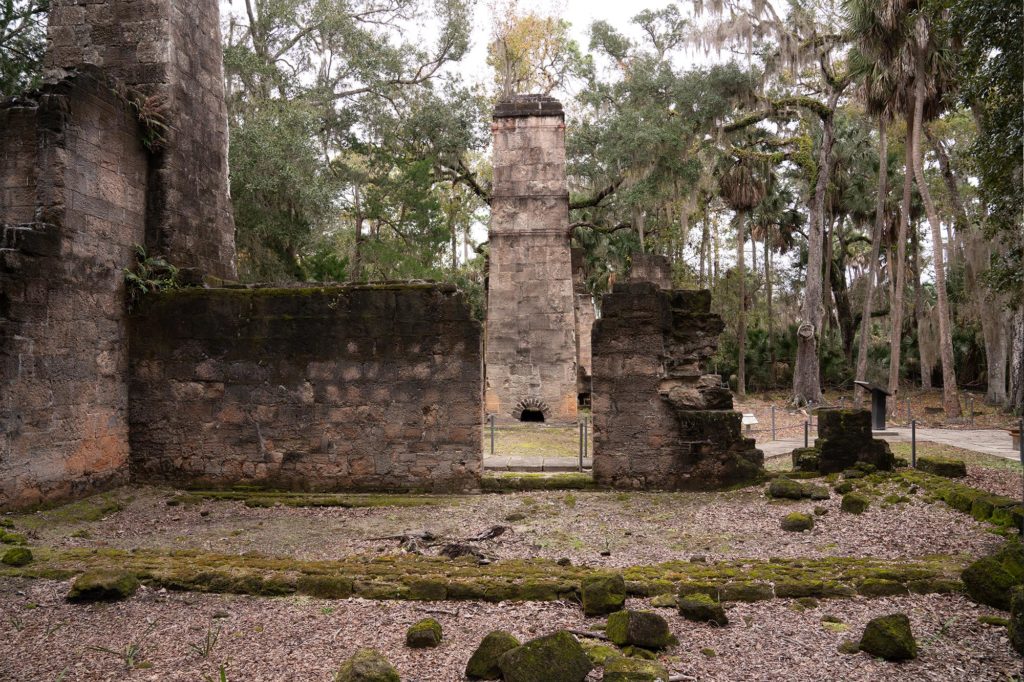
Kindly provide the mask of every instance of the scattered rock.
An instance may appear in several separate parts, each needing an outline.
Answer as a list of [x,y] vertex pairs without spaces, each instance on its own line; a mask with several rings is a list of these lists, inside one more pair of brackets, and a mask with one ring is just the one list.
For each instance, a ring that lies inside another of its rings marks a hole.
[[917,652],[917,644],[912,634],[909,619],[905,614],[897,613],[875,618],[868,622],[859,644],[860,650],[889,661],[898,661],[916,658]]
[[856,654],[860,652],[860,646],[856,641],[850,640],[845,640],[838,645],[837,650],[840,654],[851,655]]
[[962,478],[967,476],[966,466],[963,461],[936,457],[920,456],[917,459],[917,469],[931,474],[948,478]]
[[1011,604],[1010,594],[1014,587],[1024,584],[1024,548],[1019,541],[1013,540],[1008,542],[992,556],[982,558],[972,563],[962,572],[961,577],[968,594],[974,601],[1004,610],[1010,610]]
[[609,615],[605,632],[611,641],[618,646],[632,645],[654,650],[660,650],[668,647],[674,639],[667,622],[661,615],[646,611],[624,610]]
[[680,595],[678,601],[680,615],[692,621],[714,623],[720,626],[728,625],[728,619],[721,604],[709,596],[701,593],[687,595]]
[[558,559],[556,563],[558,566],[565,567],[573,565],[571,559],[563,557]]
[[830,494],[828,488],[823,485],[814,485],[809,487],[809,496],[811,500],[817,501],[821,501],[830,499]]
[[793,532],[800,532],[813,529],[814,525],[814,520],[811,515],[799,512],[794,512],[785,516],[781,521],[781,528],[786,531]]
[[32,561],[33,557],[32,553],[28,548],[19,546],[8,549],[0,558],[0,562],[9,566],[20,567],[26,565]]
[[870,597],[878,597],[910,594],[908,588],[903,584],[897,581],[888,579],[868,578],[861,581],[857,586],[857,590],[859,594]]
[[511,522],[515,522],[524,520],[528,517],[525,513],[519,512],[513,512],[505,517],[504,521]]
[[841,503],[841,509],[845,512],[855,514],[861,514],[868,508],[869,502],[866,497],[858,493],[851,492],[843,496]]
[[618,611],[624,607],[626,596],[625,578],[620,574],[596,576],[584,578],[581,583],[582,604],[585,615],[590,616],[604,615]]
[[623,653],[617,648],[611,645],[601,643],[593,640],[583,639],[581,644],[592,664],[596,666],[604,666],[606,662],[614,658],[622,657]]
[[442,627],[434,618],[426,618],[414,624],[407,630],[406,637],[406,645],[412,648],[430,648],[438,646],[441,642],[442,638]]
[[504,682],[583,682],[593,667],[583,648],[573,635],[563,630],[531,640],[503,654],[499,659],[498,665]]
[[676,596],[670,593],[665,593],[657,595],[651,599],[651,606],[658,608],[675,608],[678,606]]
[[977,616],[977,622],[980,624],[996,627],[1001,627],[1008,628],[1010,624],[1010,620],[1009,619],[997,616],[985,615]]
[[109,571],[88,571],[78,576],[73,583],[66,597],[69,601],[77,602],[98,601],[109,601],[125,599],[135,593],[139,586],[139,580],[132,574]]
[[622,652],[626,657],[644,660],[655,661],[658,659],[658,655],[654,651],[633,645],[628,645],[622,648]]
[[493,631],[486,635],[470,658],[466,668],[466,676],[471,679],[498,680],[501,676],[501,672],[498,666],[498,659],[506,652],[521,645],[518,639],[509,633],[502,631]]
[[604,665],[603,682],[668,682],[669,674],[666,668],[657,662],[633,658],[619,657],[609,661]]
[[798,448],[793,450],[791,455],[794,470],[798,471],[813,472],[818,471],[819,465],[819,452],[817,448],[812,447],[806,448]]
[[809,492],[804,485],[794,480],[784,477],[777,477],[769,485],[767,492],[768,496],[778,499],[802,499],[809,496]]
[[363,649],[358,651],[350,658],[344,662],[335,678],[336,682],[401,682],[396,670],[382,654],[372,649]]
[[815,506],[813,509],[813,513],[817,516],[822,516],[827,515],[829,510],[825,507],[821,506]]
[[854,489],[854,485],[849,481],[842,481],[834,486],[833,489],[836,493],[841,494],[846,494],[850,492]]

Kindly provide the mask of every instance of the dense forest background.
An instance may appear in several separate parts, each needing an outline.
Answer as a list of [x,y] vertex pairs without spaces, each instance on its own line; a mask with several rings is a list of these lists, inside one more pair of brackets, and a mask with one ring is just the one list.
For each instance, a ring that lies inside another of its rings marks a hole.
[[[475,15],[470,0],[245,0],[223,16],[225,74],[231,131],[231,177],[241,277],[248,281],[354,281],[419,278],[454,281],[465,289],[482,317],[486,265],[490,111],[498,98],[533,91],[556,95],[566,106],[571,199],[571,240],[586,253],[588,284],[598,297],[628,270],[632,255],[649,251],[669,257],[677,286],[709,288],[727,326],[715,369],[733,380],[738,393],[789,386],[795,403],[821,402],[823,386],[850,388],[855,376],[889,386],[942,387],[947,418],[960,416],[959,388],[985,390],[985,400],[1020,413],[1024,405],[1024,240],[1022,10],[1020,0],[749,0],[696,0],[640,11],[627,27],[594,20],[581,46],[563,18],[511,2],[490,6],[486,79],[464,77]],[[0,95],[15,95],[40,83],[48,0],[0,1]]]

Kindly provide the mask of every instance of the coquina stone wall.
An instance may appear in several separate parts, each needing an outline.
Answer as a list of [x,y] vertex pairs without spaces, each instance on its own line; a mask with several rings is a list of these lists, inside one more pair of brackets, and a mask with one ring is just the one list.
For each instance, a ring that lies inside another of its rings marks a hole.
[[653,282],[618,283],[602,300],[602,315],[593,328],[594,477],[598,482],[622,488],[661,489],[712,489],[758,478],[764,456],[741,432],[741,414],[732,409],[732,393],[721,387],[717,377],[704,375],[705,363],[714,352],[724,324],[719,316],[710,312],[709,291],[665,291]]
[[47,85],[33,97],[0,103],[0,508],[11,508],[80,495],[126,479],[128,436],[127,336],[123,269],[134,262],[134,245],[142,243],[147,189],[147,160],[137,123],[101,73],[87,69]]
[[172,291],[147,300],[131,318],[131,472],[133,480],[222,486],[247,482],[305,490],[462,490],[476,487],[482,464],[482,329],[457,291],[450,286],[405,284],[303,289],[201,289]]
[[180,267],[195,268],[206,274],[228,279],[235,277],[235,241],[228,180],[228,130],[224,91],[218,2],[167,0],[52,0],[48,29],[49,44],[45,60],[46,68],[53,70],[77,68],[85,64],[97,66],[116,81],[150,98],[144,106],[162,116],[167,127],[151,161],[147,205],[145,245],[151,253],[163,254]]
[[523,96],[497,104],[492,125],[494,178],[491,209],[486,345],[486,410],[501,419],[520,419],[524,409],[542,413],[546,421],[574,421],[577,413],[576,317],[568,227],[568,196],[565,171],[564,116],[560,102],[549,97]]

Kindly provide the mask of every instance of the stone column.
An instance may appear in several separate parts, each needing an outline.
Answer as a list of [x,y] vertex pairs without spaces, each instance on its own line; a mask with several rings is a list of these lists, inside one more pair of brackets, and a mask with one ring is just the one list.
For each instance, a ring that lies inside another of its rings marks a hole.
[[145,241],[149,252],[163,254],[176,266],[194,268],[221,278],[236,277],[234,227],[228,184],[228,129],[224,89],[218,2],[211,0],[184,2],[169,0],[53,0],[49,20],[49,44],[44,64],[50,72],[94,64],[110,77],[152,98],[150,104],[160,103],[168,127],[165,144],[151,153]]
[[488,301],[486,329],[486,410],[505,420],[543,416],[545,422],[575,421],[577,413],[577,383],[574,297],[568,229],[568,198],[565,171],[564,115],[560,102],[549,97],[530,95],[498,103],[492,124],[494,184],[491,208]]

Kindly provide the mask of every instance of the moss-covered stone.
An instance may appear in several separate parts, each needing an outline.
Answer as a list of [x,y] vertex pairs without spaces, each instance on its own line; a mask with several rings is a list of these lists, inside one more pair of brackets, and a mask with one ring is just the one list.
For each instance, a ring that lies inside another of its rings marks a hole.
[[73,583],[67,595],[68,600],[74,602],[101,601],[111,601],[125,599],[133,595],[140,585],[139,580],[133,574],[118,572],[97,570],[99,571],[88,571],[80,575]]
[[860,647],[858,642],[851,640],[845,640],[838,645],[837,650],[840,653],[846,655],[853,655],[860,652]]
[[785,516],[781,521],[781,527],[784,531],[795,532],[800,532],[813,529],[814,525],[814,520],[812,515],[799,512],[794,512]]
[[296,592],[310,596],[326,599],[343,599],[351,597],[353,593],[353,579],[331,575],[300,575],[296,581]]
[[669,674],[666,668],[657,662],[632,658],[620,657],[608,661],[604,667],[603,682],[668,682]]
[[864,496],[858,493],[851,492],[843,496],[841,503],[841,510],[848,513],[856,514],[860,514],[867,510],[869,503],[868,499]]
[[652,612],[631,610],[624,610],[609,615],[605,633],[613,643],[619,646],[632,645],[654,650],[660,650],[668,647],[673,642],[673,636],[665,619],[660,615]]
[[817,472],[819,464],[819,452],[817,448],[811,447],[806,448],[797,448],[792,451],[792,461],[794,470],[808,472]]
[[720,588],[719,592],[719,596],[722,601],[735,601],[752,602],[772,599],[775,595],[771,584],[765,582],[751,581],[735,581],[727,583]]
[[780,477],[773,480],[769,485],[767,492],[768,496],[778,499],[802,499],[809,496],[809,492],[805,486],[797,481],[784,477]]
[[1011,606],[1008,631],[1011,644],[1018,653],[1024,656],[1024,587],[1016,587],[1011,594]]
[[713,623],[720,626],[728,625],[728,619],[721,604],[706,594],[695,593],[687,595],[680,594],[678,601],[680,616],[692,621]]
[[670,593],[664,593],[654,596],[651,600],[651,606],[657,608],[677,608],[677,599],[675,595]]
[[834,486],[833,489],[836,493],[841,494],[846,494],[850,492],[854,489],[853,483],[849,481],[842,481]]
[[[977,623],[997,627],[1009,628],[1010,623],[1009,619],[997,616],[985,615],[981,615],[977,617]],[[1012,604],[1012,597],[1011,602]]]
[[585,615],[591,616],[604,615],[621,610],[625,604],[626,592],[625,578],[620,574],[613,575],[602,575],[585,578],[581,583],[581,590],[582,604]]
[[995,555],[981,558],[965,568],[961,575],[962,580],[969,596],[977,602],[1005,610],[1009,610],[1011,606],[1010,595],[1013,588],[1024,584],[1024,549],[1019,541],[1008,541]]
[[17,567],[25,566],[31,562],[33,557],[32,553],[28,548],[19,546],[10,548],[0,556],[0,562],[7,565]]
[[885,579],[873,578],[869,578],[860,582],[857,587],[858,593],[864,596],[873,597],[877,597],[899,595],[905,595],[909,593],[908,588],[904,585],[897,581]]
[[922,471],[947,478],[962,478],[967,476],[966,466],[963,461],[936,457],[922,456],[917,457],[917,468]]
[[809,496],[811,500],[817,501],[821,501],[830,499],[830,494],[828,488],[823,485],[813,485],[809,487]]
[[23,545],[27,544],[27,539],[25,535],[11,532],[0,529],[0,543],[12,545]]
[[604,666],[609,661],[623,656],[623,652],[616,647],[593,640],[588,639],[584,639],[580,642],[592,664],[598,667]]
[[401,682],[397,671],[390,663],[385,656],[373,649],[363,649],[358,651],[350,658],[345,661],[340,668],[335,678],[336,682]]
[[412,648],[430,648],[438,646],[441,642],[443,634],[442,628],[438,621],[433,618],[426,618],[414,624],[408,628],[406,635],[406,645]]
[[897,613],[875,618],[868,622],[859,644],[860,650],[875,656],[891,661],[906,660],[916,658],[917,652],[917,643],[912,634],[909,619],[905,614]]
[[583,682],[593,667],[583,648],[573,635],[566,631],[560,631],[531,640],[501,655],[498,663],[504,682]]
[[496,680],[500,679],[501,672],[498,666],[498,660],[506,652],[521,645],[519,640],[510,633],[503,631],[492,631],[486,635],[468,661],[466,669],[466,676],[471,679]]

